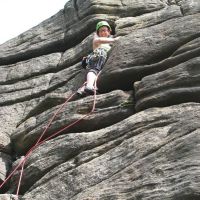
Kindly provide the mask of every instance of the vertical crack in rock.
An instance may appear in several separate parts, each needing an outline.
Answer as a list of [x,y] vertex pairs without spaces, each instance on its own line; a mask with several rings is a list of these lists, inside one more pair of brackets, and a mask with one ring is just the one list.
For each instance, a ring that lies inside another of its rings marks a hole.
[[73,0],[75,10],[77,18],[80,20],[81,18],[79,16],[79,11],[78,7],[77,0]]

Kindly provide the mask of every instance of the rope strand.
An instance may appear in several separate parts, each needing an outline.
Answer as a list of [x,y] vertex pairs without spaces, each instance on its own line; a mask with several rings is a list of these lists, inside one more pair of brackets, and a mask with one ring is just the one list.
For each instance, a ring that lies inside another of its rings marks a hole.
[[[0,186],[0,189],[4,186],[7,181],[11,178],[21,165],[21,170],[16,194],[17,198],[18,199],[20,187],[21,186],[22,176],[23,176],[25,163],[27,159],[36,148],[40,145],[61,133],[63,131],[73,126],[82,120],[90,116],[95,109],[96,102],[96,98],[97,80],[100,73],[101,72],[99,72],[95,81],[94,85],[94,94],[93,105],[91,111],[87,114],[83,116],[83,117],[68,125],[56,132],[50,136],[43,140],[42,139],[56,117],[62,110],[64,107],[69,101],[76,93],[76,92],[74,93],[68,98],[66,100],[58,109],[53,115],[53,116],[49,121],[49,122],[40,136],[37,141],[29,150],[26,154],[25,156],[20,162],[8,176],[3,182]],[[83,86],[85,84],[84,82]]]

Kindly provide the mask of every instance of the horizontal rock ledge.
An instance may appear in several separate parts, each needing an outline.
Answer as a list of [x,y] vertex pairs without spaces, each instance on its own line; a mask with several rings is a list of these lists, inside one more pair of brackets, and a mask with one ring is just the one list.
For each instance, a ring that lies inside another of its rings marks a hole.
[[[48,142],[38,148],[31,156],[26,165],[23,187],[26,191],[26,182],[33,177],[37,179],[32,168],[36,169],[38,175],[43,173],[43,177],[32,186],[25,194],[22,199],[24,200],[33,198],[38,199],[47,199],[50,197],[56,199],[68,199],[79,200],[88,198],[99,199],[103,199],[112,197],[116,199],[126,199],[130,195],[134,198],[141,197],[146,200],[150,198],[161,199],[162,196],[166,199],[173,199],[179,195],[183,199],[193,195],[197,197],[200,195],[198,190],[199,182],[195,177],[198,176],[200,164],[198,160],[200,139],[199,134],[200,104],[196,103],[189,103],[163,108],[154,108],[140,112],[112,126],[93,132],[64,135]],[[48,166],[52,169],[47,170]],[[48,192],[51,187],[51,193]]]
[[[120,91],[115,91],[105,94],[97,95],[96,102],[95,111],[89,116],[78,123],[78,125],[71,127],[62,133],[77,132],[97,130],[116,123],[121,120],[128,117],[134,113],[134,106],[131,94]],[[36,141],[42,133],[55,112],[59,109],[61,105],[59,105],[28,119],[20,125],[12,135],[11,138],[15,151],[20,154],[26,152]],[[75,101],[69,102],[57,116],[48,130],[45,135],[45,138],[57,132],[66,126],[80,119],[90,113],[92,109],[93,103],[93,96],[91,96]]]

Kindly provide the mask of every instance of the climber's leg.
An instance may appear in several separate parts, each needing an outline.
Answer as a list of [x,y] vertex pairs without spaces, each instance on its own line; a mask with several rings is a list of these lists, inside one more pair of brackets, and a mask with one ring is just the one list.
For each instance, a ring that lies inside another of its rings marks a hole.
[[95,83],[97,76],[96,71],[92,70],[90,70],[87,75],[87,81],[85,89],[85,92],[90,94],[94,94],[95,87]]

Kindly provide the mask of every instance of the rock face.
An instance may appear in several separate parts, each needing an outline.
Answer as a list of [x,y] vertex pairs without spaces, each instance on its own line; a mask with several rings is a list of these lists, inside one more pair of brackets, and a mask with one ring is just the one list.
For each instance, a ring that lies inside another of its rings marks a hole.
[[[135,199],[142,200],[200,200],[200,163],[199,159],[200,149],[200,52],[200,2],[196,0],[103,0],[71,0],[66,3],[65,7],[52,17],[15,38],[5,43],[0,46],[0,112],[1,116],[0,121],[1,130],[0,135],[0,185],[1,191],[0,200],[16,198],[19,194],[21,200],[92,200],[96,199],[123,200]],[[101,20],[107,20],[111,25],[115,34],[122,37],[113,46],[109,57],[98,79],[99,94],[82,98],[76,96],[76,90],[84,83],[86,72],[80,65],[81,58],[92,51],[92,40],[96,23]],[[18,195],[16,193],[21,172],[23,175]]]

